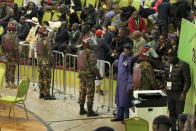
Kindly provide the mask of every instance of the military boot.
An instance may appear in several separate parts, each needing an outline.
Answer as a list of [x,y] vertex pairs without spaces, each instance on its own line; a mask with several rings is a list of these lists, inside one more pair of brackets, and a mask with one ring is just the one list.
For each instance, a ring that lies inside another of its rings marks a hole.
[[16,87],[15,83],[12,82],[10,85],[10,88],[13,89],[17,88],[17,85]]
[[78,114],[83,115],[87,113],[87,112],[84,108],[84,104],[80,104],[80,113]]
[[87,117],[98,116],[99,114],[94,112],[92,109],[93,106],[92,105],[88,105],[88,108]]
[[6,82],[5,87],[5,88],[9,88],[10,86],[9,82]]
[[40,93],[39,97],[40,99],[44,98],[44,94],[42,93]]
[[56,98],[51,96],[49,94],[45,96],[44,95],[44,100],[56,100]]

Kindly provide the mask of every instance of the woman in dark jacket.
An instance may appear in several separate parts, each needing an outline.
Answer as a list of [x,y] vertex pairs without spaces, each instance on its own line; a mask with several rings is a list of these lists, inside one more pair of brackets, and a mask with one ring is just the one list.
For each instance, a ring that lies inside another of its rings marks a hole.
[[32,2],[30,2],[28,6],[26,11],[25,11],[24,15],[26,19],[32,19],[32,17],[37,17],[37,10],[35,4]]

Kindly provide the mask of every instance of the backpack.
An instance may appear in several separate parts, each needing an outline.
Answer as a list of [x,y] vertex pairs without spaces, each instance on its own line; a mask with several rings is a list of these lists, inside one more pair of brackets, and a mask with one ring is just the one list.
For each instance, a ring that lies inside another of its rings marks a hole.
[[2,44],[4,44],[3,47],[6,52],[12,53],[14,48],[14,40],[13,39],[15,38],[10,38],[10,37],[6,35],[2,37],[4,38],[3,39],[4,43]]
[[86,68],[86,62],[85,64],[86,60],[86,59],[83,51],[79,51],[78,53],[78,57],[77,62],[78,68],[80,71],[84,71]]
[[140,64],[136,63],[135,62],[133,69],[133,74],[132,81],[132,85],[135,87],[140,87],[141,77],[141,71]]
[[39,40],[36,45],[37,56],[41,56],[39,57],[43,56],[44,43],[40,40]]

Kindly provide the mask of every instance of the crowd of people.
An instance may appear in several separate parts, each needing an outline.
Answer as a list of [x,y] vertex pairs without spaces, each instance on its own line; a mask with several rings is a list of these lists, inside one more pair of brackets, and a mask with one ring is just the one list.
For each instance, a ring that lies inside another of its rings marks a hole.
[[[154,0],[149,7],[144,6],[146,1],[141,2],[140,8],[136,10],[133,6],[129,5],[121,8],[117,2],[108,2],[101,0],[96,8],[90,4],[83,7],[79,0],[74,0],[70,2],[66,2],[61,0],[53,1],[45,1],[37,2],[29,0],[25,0],[22,7],[18,7],[15,3],[12,8],[7,6],[5,0],[1,0],[0,23],[4,30],[1,35],[3,52],[7,59],[6,66],[6,87],[16,88],[14,83],[15,79],[14,74],[17,63],[21,55],[27,55],[29,59],[38,58],[39,71],[40,73],[39,77],[40,99],[43,98],[46,100],[52,99],[49,94],[51,74],[51,67],[55,66],[52,50],[56,50],[65,53],[78,54],[78,61],[77,65],[79,70],[80,86],[81,87],[79,100],[80,108],[80,115],[97,116],[98,114],[93,111],[93,101],[96,85],[96,92],[104,96],[104,92],[101,88],[102,78],[109,68],[101,62],[96,62],[96,60],[108,61],[116,67],[113,73],[117,73],[117,83],[115,100],[118,109],[117,114],[112,121],[122,121],[130,116],[129,113],[130,101],[134,100],[133,93],[134,90],[144,90],[165,89],[168,99],[169,119],[162,118],[158,118],[154,121],[171,121],[172,131],[176,130],[176,123],[179,114],[183,114],[186,95],[190,86],[191,82],[189,65],[178,58],[177,54],[179,42],[179,38],[182,18],[194,22],[194,15],[190,12],[195,10],[193,5],[184,0],[179,0],[172,4],[167,0]],[[23,51],[23,47],[17,46],[18,43],[23,44],[30,44],[28,52]],[[48,12],[52,13],[50,21],[44,20],[44,15]],[[85,98],[87,94],[87,102],[88,112],[84,108]],[[159,123],[155,122],[156,128],[161,127]]]

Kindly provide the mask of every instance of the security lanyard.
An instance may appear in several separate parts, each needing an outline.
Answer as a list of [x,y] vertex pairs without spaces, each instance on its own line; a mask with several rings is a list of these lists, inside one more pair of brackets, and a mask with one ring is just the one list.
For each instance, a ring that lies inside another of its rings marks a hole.
[[75,36],[78,31],[78,30],[73,33],[73,38],[75,38]]
[[173,68],[173,64],[170,64],[170,69],[169,76],[169,80],[171,77],[171,73]]
[[139,25],[139,17],[137,20],[135,20],[137,28]]
[[128,58],[125,56],[123,56],[123,58],[122,65],[127,66],[128,63],[126,59]]

